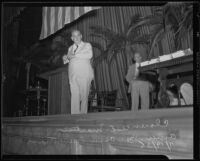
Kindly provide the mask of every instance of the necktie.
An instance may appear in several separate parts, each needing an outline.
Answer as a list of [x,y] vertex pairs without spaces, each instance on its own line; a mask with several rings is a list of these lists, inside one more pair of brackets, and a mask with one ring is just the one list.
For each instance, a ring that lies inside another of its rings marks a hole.
[[78,48],[78,45],[76,45],[76,49],[74,51],[74,55],[77,50]]

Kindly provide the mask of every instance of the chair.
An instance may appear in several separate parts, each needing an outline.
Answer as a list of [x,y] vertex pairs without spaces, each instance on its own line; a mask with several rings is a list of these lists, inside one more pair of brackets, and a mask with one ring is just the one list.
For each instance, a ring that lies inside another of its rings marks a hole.
[[183,83],[180,88],[180,94],[181,94],[186,105],[193,105],[193,88],[191,84],[187,83]]
[[114,111],[118,109],[115,107],[116,103],[117,94],[117,90],[112,90],[114,91],[91,91],[89,95],[88,102],[88,110],[89,112],[106,111]]
[[94,112],[95,108],[97,105],[98,100],[97,99],[97,91],[95,90],[91,91],[90,92],[88,98],[88,112]]
[[97,98],[98,102],[97,103],[100,111],[115,111],[116,109],[115,104],[116,106],[117,90],[112,90],[114,91],[102,91],[97,93]]

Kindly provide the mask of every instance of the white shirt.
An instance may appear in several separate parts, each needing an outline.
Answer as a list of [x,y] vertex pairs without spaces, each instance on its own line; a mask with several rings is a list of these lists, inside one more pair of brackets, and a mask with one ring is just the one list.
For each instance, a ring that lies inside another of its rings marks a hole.
[[139,68],[139,63],[136,63],[135,72],[135,79],[138,75],[139,73],[138,66]]

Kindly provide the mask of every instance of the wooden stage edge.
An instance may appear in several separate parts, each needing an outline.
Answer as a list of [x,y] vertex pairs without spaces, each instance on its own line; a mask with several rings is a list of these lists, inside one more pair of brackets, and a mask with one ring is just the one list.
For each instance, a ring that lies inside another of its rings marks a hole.
[[132,155],[145,154],[164,155],[173,159],[193,159],[193,107],[188,107],[186,108],[156,109],[148,110],[142,110],[137,112],[129,111],[104,112],[72,115],[68,114],[62,115],[32,116],[9,118],[3,118],[2,133],[2,145],[4,154],[26,154],[31,155],[40,154],[63,155],[76,154],[92,154],[96,155],[101,154]]
[[[193,106],[189,106],[191,107],[179,108],[181,107],[176,108],[160,109],[143,110],[135,111],[125,111],[105,112],[100,112],[84,114],[72,114],[74,115],[68,114],[46,115],[42,116],[33,116],[13,117],[3,117],[3,122],[22,121],[37,121],[37,120],[42,122],[43,121],[51,121],[51,120],[55,121],[55,119],[59,121],[60,120],[72,120],[77,121],[77,118],[83,120],[83,119],[88,120],[102,120],[109,119],[107,120],[118,119],[142,119],[146,118],[146,119],[150,118],[159,117],[171,117],[180,116],[180,112],[181,114],[181,116],[190,115],[192,116],[193,114]],[[61,124],[63,123],[61,122],[60,122]]]

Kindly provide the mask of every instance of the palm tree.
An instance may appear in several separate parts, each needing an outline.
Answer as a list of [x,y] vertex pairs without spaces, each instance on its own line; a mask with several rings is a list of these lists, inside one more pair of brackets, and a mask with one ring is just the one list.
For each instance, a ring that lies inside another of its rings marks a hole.
[[181,43],[181,39],[185,39],[187,35],[188,32],[192,38],[193,33],[192,35],[193,29],[193,8],[192,3],[183,3],[181,6],[181,20],[179,24],[179,27],[176,33],[175,34],[177,38],[176,41],[177,41],[177,45],[178,49],[182,48]]
[[[95,64],[96,65],[104,60],[106,60],[109,66],[109,70],[110,78],[112,78],[111,75],[111,64],[112,60],[116,58],[116,55],[121,52],[126,63],[125,64],[125,71],[126,73],[128,67],[127,58],[127,54],[129,54],[133,52],[132,44],[139,44],[148,45],[150,40],[150,34],[140,34],[140,27],[141,27],[148,21],[138,14],[137,14],[133,16],[132,15],[130,22],[126,24],[125,25],[124,31],[120,33],[115,32],[112,30],[108,28],[100,26],[93,26],[89,27],[91,28],[93,32],[90,36],[98,37],[106,41],[107,47],[106,45],[105,50],[100,44],[96,42],[92,42],[93,47],[99,49],[101,55],[93,59]],[[128,104],[127,95],[124,87],[124,91],[122,93],[126,101],[126,104]],[[121,84],[125,87],[124,80],[121,80]],[[118,65],[117,68],[119,68]]]
[[[114,59],[119,52],[122,52],[124,57],[125,61],[127,61],[127,54],[131,53],[133,51],[132,49],[132,45],[135,44],[141,44],[145,45],[149,44],[150,38],[150,34],[141,34],[139,31],[140,27],[146,24],[148,20],[138,14],[137,14],[133,16],[132,17],[129,23],[125,24],[125,28],[123,32],[119,33],[117,33],[110,29],[105,27],[99,26],[93,26],[89,27],[91,28],[93,32],[90,36],[99,37],[106,41],[107,45],[106,48],[99,57],[95,58],[97,60],[101,60],[105,58],[106,58],[109,63]],[[103,47],[100,47],[100,44],[96,45],[97,43],[93,46],[96,47],[102,51]],[[127,70],[127,66],[126,65],[125,70]]]
[[185,37],[186,31],[191,33],[192,29],[192,13],[193,11],[191,3],[175,2],[171,2],[161,7],[156,8],[153,12],[153,15],[147,16],[144,18],[148,20],[146,25],[149,25],[153,27],[151,42],[149,48],[149,53],[148,58],[152,57],[153,50],[156,44],[163,39],[166,34],[172,30],[174,34],[175,48],[174,50],[179,50],[181,47],[181,39]]
[[[19,64],[19,68],[23,62],[24,64],[25,62],[25,67],[27,72],[26,75],[26,88],[28,88],[29,84],[29,79],[31,66],[35,66],[38,70],[40,72],[47,70],[56,68],[62,66],[62,62],[59,62],[59,60],[61,60],[63,55],[67,52],[67,49],[69,45],[70,36],[70,34],[65,32],[58,35],[52,40],[50,40],[40,41],[32,45],[29,49],[25,49],[24,51],[21,51],[21,56],[19,57],[14,56],[12,57],[12,61]],[[17,69],[20,70],[20,68]]]
[[[181,44],[182,40],[187,34],[192,32],[192,28],[193,20],[192,21],[193,11],[192,4],[190,3],[176,2],[177,3],[171,2],[161,7],[156,8],[153,12],[153,15],[147,16],[144,18],[150,21],[146,21],[146,25],[153,27],[154,27],[152,31],[152,36],[149,48],[149,53],[148,58],[152,57],[153,50],[156,44],[163,39],[166,34],[171,31],[173,31],[174,35],[175,49],[173,50],[178,50],[182,48]],[[161,90],[158,95],[158,99],[166,98],[166,94],[165,90]],[[165,89],[165,85],[163,84],[161,89]],[[167,73],[165,71],[161,73],[163,74]],[[164,101],[159,101],[162,102]]]

